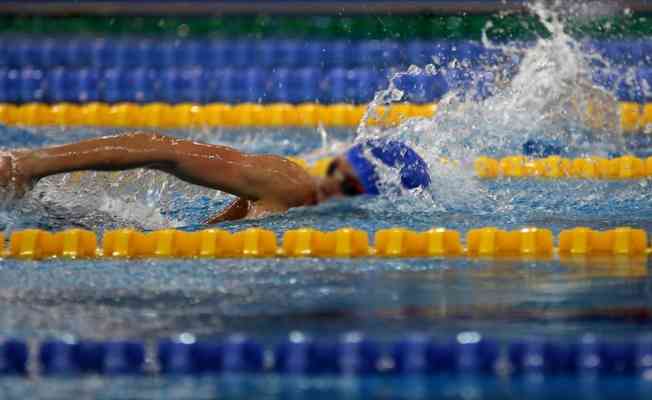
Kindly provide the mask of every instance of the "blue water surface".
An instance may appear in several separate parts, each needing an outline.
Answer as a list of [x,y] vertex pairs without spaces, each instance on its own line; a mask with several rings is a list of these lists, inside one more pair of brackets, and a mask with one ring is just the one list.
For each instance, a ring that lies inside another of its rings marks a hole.
[[[188,332],[199,337],[213,337],[240,331],[270,344],[297,329],[321,338],[357,330],[382,339],[397,339],[409,332],[422,332],[445,338],[462,331],[474,331],[505,341],[534,336],[570,341],[588,333],[624,341],[652,333],[652,281],[648,275],[648,259],[499,260],[437,259],[301,259],[139,260],[26,262],[9,260],[0,261],[0,335],[36,340],[57,337],[93,339],[131,338],[154,343],[157,339]],[[652,204],[648,182],[564,181],[528,180],[482,181],[449,168],[470,168],[463,163],[458,167],[431,165],[435,184],[429,193],[392,198],[363,198],[339,200],[260,219],[227,223],[220,226],[233,231],[255,226],[271,229],[280,236],[287,229],[309,226],[327,230],[350,226],[370,232],[395,225],[420,230],[443,226],[465,232],[472,227],[491,226],[512,229],[533,225],[559,230],[580,225],[603,229],[624,225],[652,230]],[[0,379],[5,398],[69,398],[74,396],[105,398],[287,398],[307,396],[318,398],[467,398],[471,399],[534,398],[618,398],[625,389],[629,398],[648,398],[650,383],[639,377],[613,377],[608,379],[472,377],[461,376],[405,379],[264,377],[168,378],[150,376],[143,378]],[[116,227],[134,226],[149,230],[168,225],[191,230],[202,228],[201,221],[231,201],[231,196],[187,186],[155,172],[143,172],[112,181],[114,175],[84,174],[77,180],[57,176],[40,182],[27,199],[4,204],[2,224],[7,231],[34,226],[55,230],[78,226],[99,231]],[[247,151],[319,158],[321,135],[313,130],[167,132],[168,134],[237,147]],[[0,128],[0,146],[10,148],[49,145],[111,133],[117,131]],[[330,142],[351,140],[353,132],[329,131]],[[102,208],[97,201],[122,200],[120,208]],[[157,209],[155,220],[140,208]]]

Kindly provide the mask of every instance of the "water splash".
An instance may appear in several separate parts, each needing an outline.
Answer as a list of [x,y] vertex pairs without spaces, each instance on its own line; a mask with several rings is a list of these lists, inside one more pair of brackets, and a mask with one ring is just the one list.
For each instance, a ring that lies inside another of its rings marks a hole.
[[[564,23],[557,9],[564,9],[557,4],[549,9],[538,3],[530,6],[530,11],[538,17],[549,34],[530,43],[491,43],[483,34],[483,44],[490,56],[501,55],[486,62],[474,63],[467,60],[454,60],[445,65],[437,62],[423,67],[414,66],[393,76],[387,89],[377,93],[357,130],[357,142],[376,137],[398,138],[414,146],[428,163],[433,181],[430,192],[431,202],[423,206],[449,210],[462,208],[478,211],[501,209],[506,213],[513,212],[518,194],[499,188],[489,189],[473,177],[472,161],[479,155],[498,156],[521,153],[523,144],[533,138],[561,144],[562,153],[576,155],[603,155],[622,152],[624,147],[619,123],[618,104],[615,94],[593,84],[591,66],[597,62],[608,68],[612,67],[598,53],[586,51],[582,44],[564,31]],[[369,124],[370,119],[380,114],[383,107],[405,99],[404,93],[396,87],[396,82],[406,75],[439,74],[463,83],[452,87],[439,103],[436,115],[431,119],[410,119],[395,127],[385,128]],[[390,184],[398,179],[396,171],[386,171],[380,179]]]

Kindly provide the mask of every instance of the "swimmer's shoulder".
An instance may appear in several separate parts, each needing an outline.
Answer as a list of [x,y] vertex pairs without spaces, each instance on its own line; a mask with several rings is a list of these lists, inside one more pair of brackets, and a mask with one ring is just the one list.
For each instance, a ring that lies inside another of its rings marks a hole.
[[259,177],[266,181],[257,183],[261,184],[268,185],[268,196],[262,196],[261,200],[273,201],[275,200],[289,207],[294,207],[315,203],[312,199],[316,197],[318,186],[316,178],[309,173],[306,169],[297,163],[287,158],[275,155],[258,155],[256,162],[259,173]]

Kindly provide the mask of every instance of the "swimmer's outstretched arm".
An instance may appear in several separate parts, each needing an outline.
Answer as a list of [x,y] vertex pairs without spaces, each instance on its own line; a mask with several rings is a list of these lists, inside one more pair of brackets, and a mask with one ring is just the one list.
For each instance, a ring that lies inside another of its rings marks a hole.
[[10,179],[18,186],[27,185],[44,177],[61,173],[85,170],[112,171],[144,167],[156,169],[169,173],[187,182],[212,188],[233,194],[248,200],[268,200],[282,206],[292,207],[305,202],[305,198],[312,189],[310,178],[299,166],[279,156],[246,154],[229,147],[205,144],[149,133],[136,132],[128,134],[98,138],[75,143],[32,150],[15,151],[4,157],[0,173],[6,185]]

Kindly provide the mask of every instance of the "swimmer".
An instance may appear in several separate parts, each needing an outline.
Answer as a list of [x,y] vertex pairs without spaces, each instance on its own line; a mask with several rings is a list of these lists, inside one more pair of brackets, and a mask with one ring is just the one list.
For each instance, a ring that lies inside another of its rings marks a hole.
[[375,162],[399,170],[402,187],[409,189],[428,186],[430,182],[426,163],[416,152],[402,142],[387,140],[371,140],[355,145],[330,163],[325,177],[314,177],[297,164],[283,157],[272,155],[247,154],[226,146],[204,144],[151,133],[137,132],[81,141],[76,143],[43,148],[11,151],[0,155],[0,185],[13,187],[18,195],[22,195],[40,179],[52,175],[84,170],[99,171],[114,171],[138,168],[150,168],[168,173],[184,181],[232,194],[239,197],[222,211],[204,222],[210,224],[246,218],[255,218],[286,211],[291,208],[318,204],[331,198],[366,194],[375,195],[380,194],[379,179],[375,165],[366,158],[375,158]]

